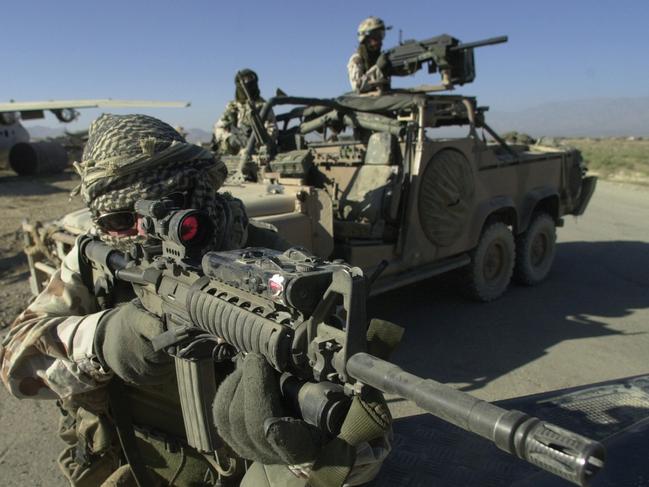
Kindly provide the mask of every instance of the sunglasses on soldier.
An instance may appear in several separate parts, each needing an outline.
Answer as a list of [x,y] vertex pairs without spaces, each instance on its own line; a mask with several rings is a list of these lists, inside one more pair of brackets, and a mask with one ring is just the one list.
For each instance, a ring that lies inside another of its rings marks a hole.
[[137,221],[137,214],[133,211],[116,211],[103,214],[96,218],[95,222],[98,227],[107,232],[121,232],[134,229]]
[[[138,214],[134,211],[128,210],[121,210],[119,211],[109,212],[99,215],[95,220],[95,224],[105,232],[124,232],[137,229]],[[176,192],[164,196],[160,199],[171,199],[178,208],[185,208],[188,194],[185,192]]]

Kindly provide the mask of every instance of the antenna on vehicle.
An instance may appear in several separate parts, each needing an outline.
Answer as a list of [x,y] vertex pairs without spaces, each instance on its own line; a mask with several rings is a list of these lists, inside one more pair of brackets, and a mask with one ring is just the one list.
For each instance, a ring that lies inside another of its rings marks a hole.
[[398,44],[401,45],[402,45],[402,39],[403,35],[402,37],[403,32],[402,29],[399,29],[399,35]]

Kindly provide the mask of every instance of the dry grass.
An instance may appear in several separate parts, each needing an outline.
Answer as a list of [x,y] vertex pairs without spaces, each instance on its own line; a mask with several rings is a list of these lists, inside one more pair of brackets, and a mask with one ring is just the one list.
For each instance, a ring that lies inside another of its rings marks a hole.
[[577,139],[563,139],[560,143],[575,147],[581,151],[590,171],[607,180],[649,185],[649,140],[632,140],[613,138],[592,139],[588,138],[581,138]]

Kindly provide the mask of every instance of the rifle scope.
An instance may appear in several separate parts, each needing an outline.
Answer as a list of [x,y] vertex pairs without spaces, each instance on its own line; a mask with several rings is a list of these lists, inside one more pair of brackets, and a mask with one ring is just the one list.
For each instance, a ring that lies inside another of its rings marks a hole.
[[171,198],[165,198],[158,200],[138,200],[135,204],[135,211],[143,217],[142,228],[147,235],[160,240],[167,240],[187,248],[198,248],[204,246],[212,236],[213,226],[209,216],[203,211],[192,209],[180,209],[177,202]]

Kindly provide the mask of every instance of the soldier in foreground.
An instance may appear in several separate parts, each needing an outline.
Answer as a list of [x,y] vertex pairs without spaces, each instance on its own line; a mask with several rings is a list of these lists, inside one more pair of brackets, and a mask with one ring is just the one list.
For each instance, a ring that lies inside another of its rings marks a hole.
[[[155,351],[150,341],[165,330],[165,323],[144,309],[129,287],[116,284],[109,296],[96,292],[86,264],[75,245],[45,289],[15,321],[0,350],[0,377],[10,392],[18,398],[55,399],[62,412],[61,435],[68,446],[57,461],[72,486],[172,485],[179,486],[238,485],[247,464],[241,458],[255,462],[248,468],[240,486],[304,486],[312,477],[311,467],[323,452],[324,433],[283,411],[279,398],[278,377],[262,356],[251,352],[239,360],[236,371],[228,360],[217,364],[221,384],[214,402],[214,420],[225,441],[213,457],[194,450],[183,441],[184,432],[172,359],[162,350]],[[270,231],[248,221],[241,201],[216,191],[226,177],[225,167],[202,148],[188,143],[170,126],[154,118],[138,115],[117,116],[103,115],[92,123],[82,162],[76,166],[83,180],[79,191],[92,212],[96,235],[115,249],[131,253],[145,239],[134,204],[137,199],[167,197],[181,200],[184,208],[199,208],[207,213],[216,230],[205,250],[226,250],[255,245],[285,250],[287,243]],[[368,443],[353,446],[356,459],[345,483],[356,486],[373,478],[389,450],[385,437],[391,419],[384,403],[380,401],[366,408],[375,413],[353,421],[379,421],[383,435]],[[252,428],[250,424],[264,424],[263,430]],[[318,485],[337,485],[323,480]]]
[[[237,155],[245,148],[248,139],[254,129],[251,111],[255,109],[258,114],[266,101],[261,97],[258,85],[258,75],[250,69],[243,69],[235,74],[235,99],[228,103],[223,114],[214,126],[213,143],[217,152],[226,155]],[[271,109],[263,123],[269,138],[276,140],[278,131],[274,114]]]
[[382,43],[385,36],[386,30],[392,27],[386,27],[383,20],[377,17],[370,16],[360,23],[357,33],[359,45],[356,52],[350,58],[347,66],[349,79],[352,89],[357,92],[366,92],[376,87],[381,84],[389,84],[389,80],[383,75],[382,69],[384,60],[381,56]]

